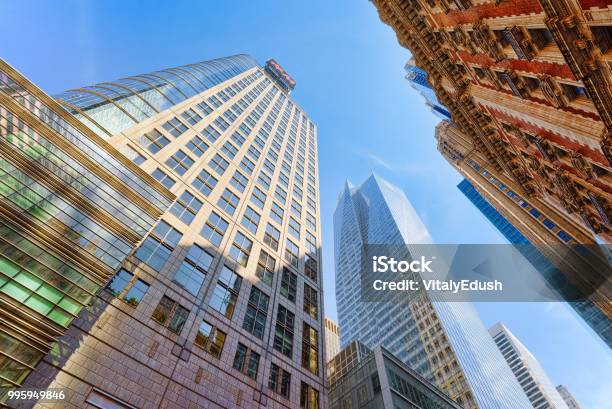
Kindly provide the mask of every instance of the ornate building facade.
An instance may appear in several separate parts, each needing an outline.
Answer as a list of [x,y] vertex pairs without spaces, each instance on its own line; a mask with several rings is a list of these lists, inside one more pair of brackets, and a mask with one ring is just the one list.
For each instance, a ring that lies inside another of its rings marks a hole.
[[374,0],[381,19],[395,30],[400,44],[412,51],[417,66],[427,72],[429,80],[439,99],[451,111],[453,121],[495,169],[512,179],[526,197],[535,197],[566,216],[568,222],[580,229],[588,243],[595,234],[598,240],[609,242],[612,237],[612,78],[610,66],[612,62],[612,3],[608,0]]

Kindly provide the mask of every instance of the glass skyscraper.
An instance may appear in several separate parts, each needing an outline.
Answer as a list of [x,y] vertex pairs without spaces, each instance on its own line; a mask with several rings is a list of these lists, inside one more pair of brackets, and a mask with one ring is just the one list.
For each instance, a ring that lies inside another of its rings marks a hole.
[[[563,274],[506,218],[497,211],[478,191],[468,180],[464,179],[456,186],[511,244],[516,245],[519,251],[550,284],[552,288],[572,288]],[[568,303],[608,346],[612,348],[612,321],[591,301],[587,299]],[[510,196],[524,207],[529,206],[529,202],[513,191],[507,191],[506,195]],[[503,184],[493,180],[489,180],[500,188]],[[551,221],[545,218],[544,223],[550,225]],[[564,231],[560,231],[560,236],[567,235]]]
[[340,196],[334,215],[334,239],[336,278],[336,292],[342,347],[355,339],[372,348],[380,344],[403,362],[440,388],[464,408],[529,408],[529,401],[470,304],[433,302],[426,294],[410,298],[400,292],[385,297],[380,303],[365,302],[360,299],[363,247],[367,244],[431,244],[432,240],[426,228],[402,191],[379,177],[372,175],[359,188],[353,188],[348,182]]
[[[325,406],[323,371],[324,356],[316,125],[289,95],[296,83],[274,59],[261,66],[249,56],[238,55],[126,78],[64,92],[56,97],[55,107],[103,146],[113,146],[122,163],[152,186],[137,186],[133,176],[120,174],[122,182],[147,198],[138,203],[157,216],[127,225],[135,231],[128,237],[139,244],[135,250],[115,237],[110,244],[123,244],[107,275],[96,278],[98,287],[89,289],[89,310],[83,311],[41,361],[30,365],[36,369],[21,384],[32,389],[63,388],[66,392],[65,407],[130,408],[134,407],[281,408],[317,408]],[[140,214],[128,193],[105,190],[108,212],[125,224]],[[91,195],[95,205],[105,206],[104,202]],[[76,285],[90,285],[76,276]],[[99,151],[89,149],[86,154],[96,157]]]
[[432,112],[438,117],[443,120],[450,121],[452,120],[451,115],[447,108],[442,104],[438,100],[434,90],[428,81],[427,74],[426,72],[415,65],[414,59],[410,59],[404,66],[406,73],[405,79],[409,81],[411,87],[418,91],[425,99]]

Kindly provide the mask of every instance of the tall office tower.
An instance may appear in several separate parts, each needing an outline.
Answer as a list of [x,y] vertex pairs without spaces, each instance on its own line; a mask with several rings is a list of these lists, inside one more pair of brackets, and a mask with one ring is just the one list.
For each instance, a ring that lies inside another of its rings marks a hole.
[[351,341],[332,361],[328,362],[328,373],[333,374],[329,379],[330,386],[328,393],[330,408],[365,408],[388,409],[404,408],[409,409],[428,409],[432,408],[447,409],[461,409],[461,407],[441,391],[413,370],[408,367],[387,350],[380,346],[370,350],[358,341]]
[[502,323],[497,323],[488,330],[523,389],[527,395],[534,409],[568,409],[567,405],[550,380],[537,360],[531,353]]
[[325,337],[325,362],[328,362],[339,353],[340,349],[340,329],[337,323],[333,320],[328,317],[324,317]]
[[340,196],[334,215],[334,239],[336,275],[336,294],[342,347],[354,340],[360,341],[370,348],[381,345],[403,362],[440,388],[464,408],[524,408],[529,406],[528,400],[497,349],[478,316],[469,303],[454,303],[432,302],[426,294],[409,297],[401,292],[383,293],[379,302],[366,302],[360,299],[362,266],[365,244],[407,245],[432,243],[429,233],[402,191],[379,177],[372,175],[359,187],[354,189],[348,182]]
[[[562,288],[569,288],[569,283],[561,272],[539,251],[537,246],[533,246],[529,239],[524,235],[505,217],[492,205],[482,195],[469,181],[465,179],[458,184],[458,188],[510,243],[517,246],[518,250],[548,282],[552,285],[563,283]],[[603,340],[612,349],[612,322],[590,299],[579,301],[572,301],[568,303]],[[489,187],[495,192],[501,191],[512,198],[523,208],[532,209],[529,202],[503,184],[501,186],[495,177],[489,176]],[[544,216],[542,220],[544,226],[553,229],[555,224]],[[558,229],[557,234],[563,236],[568,233]],[[492,191],[488,190],[484,194]]]
[[126,78],[66,92],[56,97],[67,109],[170,190],[178,198],[116,273],[89,311],[83,315],[24,384],[33,388],[65,388],[69,407],[101,407],[316,408],[324,406],[323,333],[316,126],[289,95],[296,82],[272,59],[262,68],[249,56],[239,55]]
[[[564,299],[575,301],[570,304],[586,322],[608,345],[612,346],[612,309],[607,295],[596,292],[583,300],[565,292],[583,286],[590,292],[591,287],[582,285],[581,277],[590,278],[610,267],[596,268],[585,271],[581,263],[575,276],[567,276],[566,272],[571,270],[571,263],[574,258],[561,248],[571,249],[578,243],[584,243],[592,240],[589,232],[576,222],[567,218],[555,208],[539,198],[525,195],[518,184],[506,174],[487,162],[485,155],[475,147],[472,140],[453,124],[442,122],[436,128],[437,146],[442,155],[466,178],[479,196],[510,224],[492,221],[502,231],[509,231],[510,225],[520,233],[511,232],[506,236],[512,244],[530,244],[536,246],[539,255],[532,254],[530,262],[537,265],[536,269]],[[477,206],[486,216],[493,215],[494,220],[499,220],[489,208],[476,198]],[[468,192],[474,198],[474,192],[470,188]]]
[[411,58],[404,66],[406,73],[405,79],[409,82],[410,86],[421,94],[422,97],[426,99],[426,104],[437,117],[443,120],[450,121],[452,120],[451,115],[447,108],[439,102],[431,85],[428,81],[426,72],[415,65],[414,58]]
[[564,385],[558,385],[556,388],[559,393],[565,402],[569,409],[581,409],[581,407],[577,400],[574,397]]
[[44,356],[57,347],[56,339],[73,331],[77,316],[90,305],[123,261],[169,206],[174,197],[168,190],[66,112],[52,99],[2,60],[0,60],[0,406],[6,401],[8,388],[20,387]]
[[609,16],[610,0],[523,0],[519,2],[492,0],[373,0],[381,19],[395,30],[399,43],[411,50],[417,66],[424,70],[440,102],[446,106],[460,129],[486,157],[487,163],[496,167],[516,183],[522,193],[530,198],[537,197],[559,211],[568,221],[579,223],[605,243],[612,240],[612,94],[612,21]]

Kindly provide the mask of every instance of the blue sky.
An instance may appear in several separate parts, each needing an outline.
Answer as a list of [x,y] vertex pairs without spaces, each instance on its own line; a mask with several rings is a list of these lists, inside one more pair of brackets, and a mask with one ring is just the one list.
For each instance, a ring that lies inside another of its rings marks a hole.
[[[0,55],[50,95],[74,87],[237,53],[249,53],[262,63],[268,58],[274,57],[298,82],[293,96],[318,125],[321,206],[323,230],[325,309],[330,316],[335,317],[332,216],[338,194],[346,178],[359,185],[372,170],[403,189],[438,243],[503,243],[504,239],[455,188],[461,178],[436,151],[433,133],[437,118],[429,112],[420,96],[408,86],[404,79],[403,65],[411,54],[398,45],[393,30],[381,23],[371,2],[350,0],[287,2],[262,1],[224,2],[185,1],[145,3],[120,1],[0,2],[2,48]],[[586,409],[612,408],[612,356],[609,349],[586,327],[568,307],[560,303],[484,303],[476,306],[486,326],[502,320],[540,361],[554,383],[565,383]]]

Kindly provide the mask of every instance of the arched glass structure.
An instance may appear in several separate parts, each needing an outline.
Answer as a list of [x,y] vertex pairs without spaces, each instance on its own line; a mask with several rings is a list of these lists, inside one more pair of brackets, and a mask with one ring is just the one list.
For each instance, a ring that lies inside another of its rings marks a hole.
[[54,97],[62,106],[103,138],[108,138],[164,110],[250,69],[257,66],[257,62],[249,55],[241,54],[158,71],[148,74],[144,74],[66,91]]

